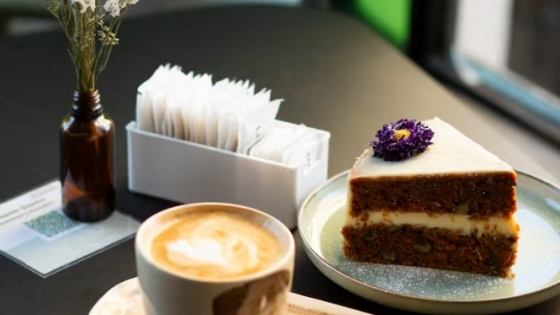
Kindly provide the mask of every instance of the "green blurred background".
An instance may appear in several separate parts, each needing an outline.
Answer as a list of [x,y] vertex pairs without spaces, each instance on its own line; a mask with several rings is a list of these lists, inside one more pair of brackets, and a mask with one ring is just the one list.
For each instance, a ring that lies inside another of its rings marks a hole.
[[357,17],[369,25],[381,35],[395,46],[402,50],[406,50],[408,43],[409,37],[411,10],[411,0],[355,0],[351,1],[343,1],[339,2],[334,5],[335,9],[344,11]]

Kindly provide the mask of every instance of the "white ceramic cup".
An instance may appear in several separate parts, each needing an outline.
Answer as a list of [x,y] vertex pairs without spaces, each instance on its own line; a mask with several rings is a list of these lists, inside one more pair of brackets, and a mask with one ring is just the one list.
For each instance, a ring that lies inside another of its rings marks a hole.
[[[142,293],[143,301],[147,315],[283,315],[287,314],[288,294],[291,289],[295,255],[295,246],[293,237],[289,229],[278,220],[271,216],[255,209],[237,205],[220,203],[200,203],[183,205],[168,209],[158,213],[149,218],[142,224],[137,233],[135,243],[137,271]],[[282,250],[281,257],[269,267],[249,275],[230,279],[208,279],[191,277],[171,272],[162,268],[155,263],[150,254],[152,240],[161,230],[162,226],[179,215],[190,212],[209,210],[216,209],[239,214],[269,231],[279,240]]]

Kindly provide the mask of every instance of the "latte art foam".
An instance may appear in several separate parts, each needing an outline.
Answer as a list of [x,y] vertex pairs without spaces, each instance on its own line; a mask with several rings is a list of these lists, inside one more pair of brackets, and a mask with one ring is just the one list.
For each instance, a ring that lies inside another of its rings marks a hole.
[[225,279],[245,275],[259,271],[269,266],[279,258],[281,251],[279,242],[270,232],[258,225],[239,216],[228,213],[215,211],[209,212],[193,213],[183,217],[154,238],[152,245],[152,254],[155,261],[170,269],[182,274],[201,277]]
[[182,266],[190,266],[213,265],[233,274],[241,273],[245,268],[249,269],[253,268],[259,264],[258,240],[254,240],[238,231],[231,230],[221,226],[214,220],[210,220],[192,231],[181,230],[181,235],[182,239],[172,242],[167,245],[168,259],[175,264]]

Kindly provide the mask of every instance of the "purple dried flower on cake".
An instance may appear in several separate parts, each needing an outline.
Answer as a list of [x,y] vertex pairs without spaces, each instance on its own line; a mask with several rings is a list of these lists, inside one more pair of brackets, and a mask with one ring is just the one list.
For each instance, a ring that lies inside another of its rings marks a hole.
[[380,158],[386,161],[400,161],[417,155],[425,151],[428,146],[432,144],[432,140],[434,132],[421,122],[414,119],[401,119],[395,123],[391,123],[384,125],[382,129],[377,132],[376,137],[380,140],[370,142],[374,152],[374,157]]

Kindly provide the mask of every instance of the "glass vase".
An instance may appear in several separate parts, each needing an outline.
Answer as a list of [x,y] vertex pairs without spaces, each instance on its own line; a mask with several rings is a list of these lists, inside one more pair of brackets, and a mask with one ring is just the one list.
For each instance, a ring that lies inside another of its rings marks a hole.
[[60,178],[62,185],[62,204],[64,213],[73,220],[84,222],[93,222],[100,221],[108,217],[113,213],[115,206],[114,153],[115,133],[115,126],[113,121],[104,114],[98,91],[92,92],[75,92],[70,114],[64,117],[60,129]]

